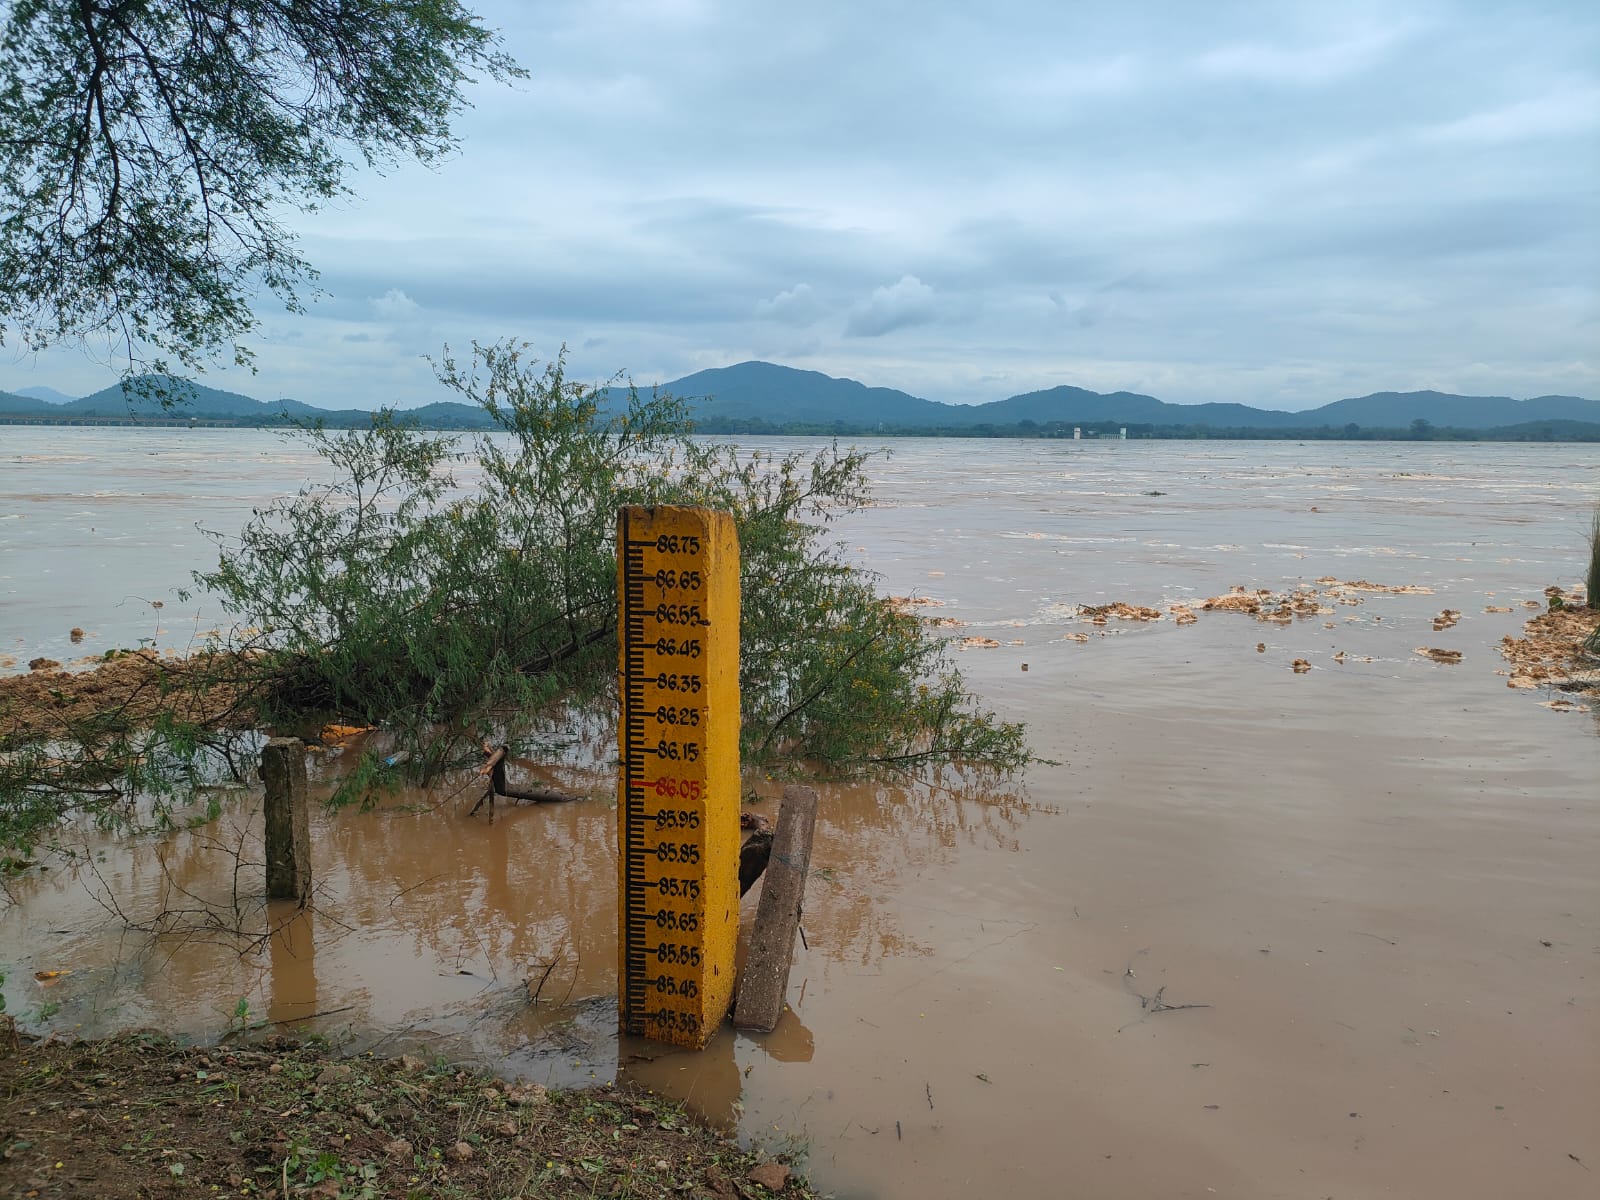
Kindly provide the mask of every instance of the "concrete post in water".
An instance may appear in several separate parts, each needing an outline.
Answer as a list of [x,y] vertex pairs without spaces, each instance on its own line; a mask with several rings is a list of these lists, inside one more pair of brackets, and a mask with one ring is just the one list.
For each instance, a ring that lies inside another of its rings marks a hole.
[[743,973],[740,977],[735,1012],[735,1026],[769,1033],[776,1025],[784,1005],[796,933],[799,925],[817,810],[817,793],[810,787],[792,785],[785,788]]
[[303,908],[311,895],[311,868],[309,840],[308,789],[304,742],[294,738],[272,738],[266,743],[261,756],[261,776],[265,785],[266,888],[268,898],[296,900]]

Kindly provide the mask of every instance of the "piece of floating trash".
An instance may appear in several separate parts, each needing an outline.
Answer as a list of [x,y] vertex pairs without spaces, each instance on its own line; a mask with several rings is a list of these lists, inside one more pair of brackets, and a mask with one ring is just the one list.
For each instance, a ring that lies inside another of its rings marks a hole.
[[28,666],[31,672],[60,669],[61,665],[58,661],[45,657],[38,657],[29,661]]
[[1414,653],[1440,663],[1456,664],[1462,661],[1463,654],[1461,650],[1427,647],[1419,647],[1414,649]]
[[1267,648],[1265,643],[1257,643],[1255,648],[1257,653],[1265,653]]
[[1509,613],[1513,611],[1510,606],[1490,605],[1484,608],[1484,613]]
[[69,968],[59,970],[43,970],[34,972],[34,979],[41,984],[48,986],[73,973]]
[[1168,611],[1174,615],[1175,622],[1179,625],[1184,625],[1198,622],[1198,617],[1189,606],[1181,604],[1168,605]]
[[1297,658],[1292,662],[1292,669],[1295,673],[1300,674],[1309,672],[1312,668],[1311,664],[1308,660]]
[[330,723],[324,726],[320,732],[319,737],[324,744],[332,744],[341,743],[359,734],[369,732],[375,727],[371,726],[353,726]]
[[1562,712],[1586,712],[1590,711],[1589,707],[1570,700],[1560,699],[1539,702],[1543,707]]
[[1074,632],[1065,634],[1063,640],[1083,644],[1089,642],[1089,633]]
[[1459,610],[1446,609],[1433,618],[1433,631],[1438,632],[1450,628],[1457,624],[1461,615]]
[[959,644],[961,648],[997,648],[1001,644],[996,640],[991,638],[979,636],[972,636],[961,639]]
[[81,643],[84,638],[85,634],[84,630],[79,627],[74,627],[69,632],[70,641],[74,644]]

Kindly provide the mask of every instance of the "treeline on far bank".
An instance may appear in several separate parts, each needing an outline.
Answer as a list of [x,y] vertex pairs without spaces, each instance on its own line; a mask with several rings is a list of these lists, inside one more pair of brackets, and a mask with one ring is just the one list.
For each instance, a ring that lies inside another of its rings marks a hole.
[[1207,440],[1471,441],[1600,443],[1600,423],[1550,420],[1484,429],[1438,426],[1420,420],[1402,428],[1352,425],[1293,428],[1231,427],[1126,423],[1113,421],[988,423],[954,426],[906,427],[867,422],[774,422],[758,419],[713,418],[695,421],[695,432],[708,435],[791,436],[833,436],[1073,439],[1075,429],[1086,439],[1118,440],[1124,428],[1129,439]]
[[[719,436],[797,436],[1028,439],[1073,439],[1075,429],[1086,439],[1117,440],[1125,428],[1127,439],[1205,440],[1472,441],[1570,443],[1600,443],[1600,423],[1552,419],[1488,428],[1441,426],[1420,419],[1405,426],[1325,425],[1298,427],[1221,426],[1100,421],[1062,421],[910,426],[871,421],[773,421],[757,418],[693,417],[687,419],[696,434]],[[64,414],[28,413],[25,419],[0,417],[0,424],[132,425],[249,428],[319,427],[329,429],[368,429],[377,413],[354,409],[329,411],[314,418],[282,411],[243,416],[177,410],[156,415],[121,413]],[[400,423],[419,429],[455,432],[491,431],[493,424],[480,412],[452,402],[394,413]]]

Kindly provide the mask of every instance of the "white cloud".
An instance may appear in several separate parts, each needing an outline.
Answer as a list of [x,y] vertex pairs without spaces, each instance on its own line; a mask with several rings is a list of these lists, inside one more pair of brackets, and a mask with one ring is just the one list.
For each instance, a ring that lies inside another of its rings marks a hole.
[[369,302],[374,313],[380,319],[398,321],[410,319],[420,311],[420,306],[402,290],[392,287],[383,296],[371,299]]
[[1311,40],[1299,45],[1274,44],[1257,41],[1233,43],[1202,54],[1195,64],[1201,74],[1217,77],[1234,77],[1270,83],[1293,85],[1321,84],[1367,71],[1381,63],[1410,31],[1403,27],[1390,27],[1335,41]]
[[1424,129],[1419,136],[1425,141],[1480,145],[1579,135],[1592,131],[1600,124],[1600,86],[1590,85],[1569,88],[1518,101],[1499,107],[1478,112]]
[[809,284],[802,283],[782,292],[769,299],[758,301],[755,307],[756,316],[762,319],[798,327],[803,327],[813,324],[826,314],[826,308],[817,297]]
[[896,330],[930,323],[938,315],[935,290],[912,275],[906,275],[893,285],[876,288],[869,298],[852,308],[843,333],[848,337],[865,338],[879,337]]

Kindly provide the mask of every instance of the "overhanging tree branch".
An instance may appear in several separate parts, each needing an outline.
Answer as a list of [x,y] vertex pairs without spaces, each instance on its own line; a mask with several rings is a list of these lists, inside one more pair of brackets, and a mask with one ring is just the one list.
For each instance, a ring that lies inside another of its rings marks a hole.
[[385,167],[409,158],[432,163],[455,145],[451,124],[467,104],[465,87],[476,78],[510,79],[525,74],[500,48],[499,38],[456,0],[13,0],[0,3],[0,338],[34,350],[106,332],[120,333],[128,366],[165,370],[164,356],[194,370],[225,351],[247,363],[246,340],[258,325],[251,306],[263,286],[294,311],[317,274],[296,252],[296,238],[276,214],[338,196],[353,162]]

